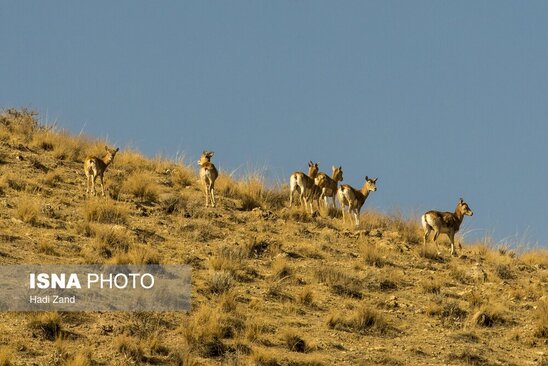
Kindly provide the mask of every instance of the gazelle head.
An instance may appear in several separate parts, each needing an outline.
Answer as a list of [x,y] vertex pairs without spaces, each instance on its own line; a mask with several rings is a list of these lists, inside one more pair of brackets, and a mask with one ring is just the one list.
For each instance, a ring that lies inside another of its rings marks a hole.
[[343,173],[342,168],[341,166],[337,167],[336,166],[332,166],[332,176],[333,180],[337,182],[339,181],[343,181]]
[[197,163],[201,166],[205,163],[211,162],[210,161],[214,154],[214,152],[204,150],[200,158]]
[[317,176],[319,169],[319,164],[318,162],[314,163],[311,160],[308,164],[309,168],[308,172],[308,176],[314,178]]
[[377,190],[376,183],[378,179],[378,178],[373,179],[366,176],[365,179],[365,187],[367,191],[375,191]]
[[116,154],[119,150],[119,148],[111,149],[107,146],[105,146],[106,154],[103,160],[110,163],[114,158]]
[[463,199],[464,198],[460,198],[458,203],[456,211],[461,213],[464,215],[473,216],[473,212],[468,205]]

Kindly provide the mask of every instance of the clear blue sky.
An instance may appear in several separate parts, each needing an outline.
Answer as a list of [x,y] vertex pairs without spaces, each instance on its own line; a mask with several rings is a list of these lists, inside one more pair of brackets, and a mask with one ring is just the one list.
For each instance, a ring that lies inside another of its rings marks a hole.
[[293,170],[304,170],[309,160],[319,161],[323,171],[342,164],[346,183],[360,187],[365,175],[379,177],[378,190],[365,205],[384,211],[421,212],[428,209],[453,210],[458,198],[464,196],[476,214],[463,225],[469,241],[490,234],[497,240],[547,245],[546,207],[548,203],[548,2],[544,1],[182,1],[47,1],[4,1],[0,3],[0,107],[25,106],[37,109],[43,118],[71,131],[104,137],[123,147],[130,145],[150,155],[183,153],[194,162],[204,148],[216,151],[215,163],[225,170],[267,167],[269,180],[285,179]]

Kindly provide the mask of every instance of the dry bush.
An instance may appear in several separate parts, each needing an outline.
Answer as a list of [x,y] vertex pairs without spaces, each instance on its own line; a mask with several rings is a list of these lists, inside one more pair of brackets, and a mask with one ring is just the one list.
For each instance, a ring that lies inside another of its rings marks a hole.
[[545,298],[539,301],[535,314],[536,318],[536,327],[534,333],[535,336],[541,338],[548,338],[548,299]]
[[139,340],[133,337],[122,334],[117,336],[114,340],[114,345],[117,351],[135,361],[139,363],[145,360],[143,346]]
[[267,298],[276,300],[284,302],[288,302],[286,301],[292,302],[295,300],[294,296],[287,291],[284,287],[282,283],[278,282],[270,282],[267,287],[267,291],[265,295]]
[[47,255],[58,256],[55,245],[49,242],[44,241],[40,241],[38,245],[38,253],[42,253]]
[[31,316],[31,319],[28,324],[29,328],[40,333],[41,336],[48,340],[53,341],[61,335],[62,325],[62,321],[61,317],[58,313],[54,312],[46,312],[42,313],[38,313]]
[[35,200],[26,197],[20,199],[16,211],[16,215],[19,219],[28,224],[34,226],[38,225],[38,221],[40,210],[38,205]]
[[157,202],[160,194],[160,187],[156,182],[153,175],[148,172],[140,170],[136,170],[125,179],[120,190],[121,193],[129,194],[138,199],[148,202]]
[[5,346],[0,346],[0,366],[13,366],[14,364],[14,351],[11,347]]
[[361,246],[361,253],[364,259],[365,263],[371,266],[379,267],[383,267],[387,263],[383,256],[382,250],[378,248],[377,244],[367,244]]
[[107,224],[119,224],[123,225],[127,223],[128,217],[128,210],[126,207],[108,200],[88,200],[83,209],[84,218],[86,222],[93,222]]
[[361,334],[370,333],[385,334],[391,329],[383,316],[377,311],[366,306],[363,306],[351,312],[345,311],[336,311],[331,314],[328,320],[328,326],[333,329],[359,333]]
[[187,212],[188,206],[189,201],[187,196],[184,196],[178,193],[168,193],[160,195],[158,200],[161,208],[164,213],[169,214],[179,213],[183,213]]
[[113,226],[106,226],[97,226],[95,229],[95,238],[93,244],[94,248],[101,257],[106,258],[111,258],[116,253],[127,253],[133,243],[133,239],[129,235],[124,228]]
[[506,311],[501,304],[492,304],[488,303],[481,306],[474,314],[472,318],[472,324],[483,327],[492,327],[498,325],[502,325],[508,322],[506,315]]
[[334,267],[326,266],[316,270],[315,276],[318,281],[329,285],[333,293],[342,296],[361,299],[363,296],[362,292],[363,286],[362,281],[341,271]]

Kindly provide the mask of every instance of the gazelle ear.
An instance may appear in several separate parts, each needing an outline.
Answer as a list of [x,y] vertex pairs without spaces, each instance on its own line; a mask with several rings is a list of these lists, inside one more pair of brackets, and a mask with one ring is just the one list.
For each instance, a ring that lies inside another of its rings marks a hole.
[[333,165],[332,167],[332,171],[338,170],[337,169],[337,167]]
[[463,198],[460,198],[459,200],[459,204],[460,202],[461,204],[465,202],[464,201]]
[[314,163],[311,161],[309,161],[308,166],[310,167],[314,166]]
[[109,147],[105,145],[105,150],[108,151],[109,149],[107,148]]
[[342,171],[342,166],[339,166],[339,170]]
[[119,150],[119,148],[115,148],[117,149],[114,151],[118,152]]
[[369,180],[368,176],[365,176],[365,180],[368,181]]
[[376,183],[378,179],[378,177],[374,179],[373,182]]

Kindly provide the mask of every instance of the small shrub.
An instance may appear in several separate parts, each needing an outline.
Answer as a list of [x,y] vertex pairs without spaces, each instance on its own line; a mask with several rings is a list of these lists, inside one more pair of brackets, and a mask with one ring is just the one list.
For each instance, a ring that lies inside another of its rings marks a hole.
[[89,353],[87,352],[78,352],[67,360],[64,364],[64,366],[90,366],[92,365],[92,361]]
[[192,171],[190,167],[182,165],[184,166],[179,166],[172,171],[171,175],[171,179],[173,183],[176,187],[185,188],[192,185],[193,183],[197,181],[197,177],[194,171]]
[[299,303],[300,303],[307,306],[312,306],[314,302],[314,291],[312,286],[307,286],[302,289],[298,295],[298,299]]
[[225,354],[227,347],[222,340],[224,336],[236,333],[220,312],[213,308],[203,306],[195,313],[185,327],[183,333],[186,341],[189,346],[191,351],[195,351],[203,357],[219,357]]
[[63,180],[60,170],[56,169],[48,172],[40,179],[40,182],[45,185],[52,188],[57,187],[61,182],[62,184]]
[[128,215],[128,211],[125,207],[110,201],[88,200],[84,207],[84,218],[86,222],[94,222],[106,224],[120,224],[122,225],[127,223]]
[[340,311],[336,312],[329,317],[328,326],[333,329],[342,330],[363,334],[366,333],[377,333],[384,334],[390,329],[386,321],[382,315],[369,307],[363,306],[358,309],[353,311],[346,315],[348,312],[342,312]]
[[58,313],[54,312],[48,312],[44,313],[39,313],[33,316],[28,325],[32,330],[39,331],[44,338],[48,340],[52,341],[59,337],[61,333],[62,325],[62,321],[61,317]]
[[480,366],[489,365],[489,362],[482,356],[471,350],[465,350],[460,353],[454,354],[456,353],[452,353],[448,356],[450,361],[459,361],[463,362],[468,365],[476,366]]
[[316,278],[322,283],[328,284],[333,292],[338,295],[359,299],[363,297],[362,290],[363,286],[360,280],[344,273],[335,268],[326,266],[327,267],[322,267],[316,271]]

